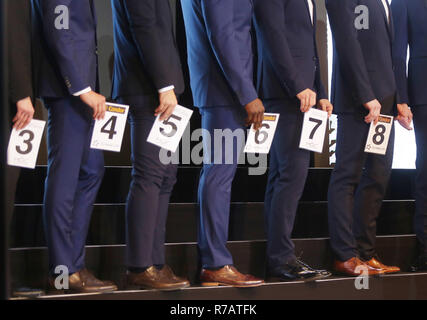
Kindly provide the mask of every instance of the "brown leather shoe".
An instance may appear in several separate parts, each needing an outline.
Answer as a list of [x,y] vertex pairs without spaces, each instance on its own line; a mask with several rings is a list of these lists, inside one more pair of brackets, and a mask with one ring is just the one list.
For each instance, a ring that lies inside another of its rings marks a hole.
[[381,262],[380,262],[378,258],[373,257],[373,258],[368,261],[365,261],[365,265],[366,264],[376,269],[380,269],[384,271],[385,274],[388,274],[400,272],[400,268],[396,266],[389,266],[385,265]]
[[55,292],[72,293],[96,293],[109,292],[116,291],[118,288],[113,282],[109,281],[103,281],[96,278],[88,269],[83,269],[77,272],[76,272],[69,276],[69,289],[63,289],[57,290],[55,287],[53,278],[49,278],[48,282],[49,288],[51,293]]
[[336,260],[334,263],[334,270],[339,273],[342,274],[353,276],[358,276],[362,274],[363,273],[363,269],[357,270],[358,266],[359,268],[361,267],[366,268],[367,271],[369,276],[374,275],[379,275],[384,274],[384,270],[374,268],[366,264],[358,258],[354,257],[344,262]]
[[246,287],[256,287],[262,285],[264,281],[251,275],[246,275],[242,274],[233,266],[228,265],[218,270],[212,270],[202,269],[200,279],[202,286],[223,286]]
[[155,266],[151,266],[143,272],[139,273],[133,273],[128,271],[127,275],[127,279],[128,287],[133,287],[139,289],[155,289],[159,290],[170,291],[182,289],[190,285],[188,281],[180,278],[176,277],[173,273],[168,267],[158,270]]
[[171,282],[181,286],[181,288],[185,288],[190,286],[190,284],[189,280],[186,279],[181,277],[176,276],[172,270],[168,265],[164,265],[162,269],[158,270],[160,274],[161,277],[170,281]]

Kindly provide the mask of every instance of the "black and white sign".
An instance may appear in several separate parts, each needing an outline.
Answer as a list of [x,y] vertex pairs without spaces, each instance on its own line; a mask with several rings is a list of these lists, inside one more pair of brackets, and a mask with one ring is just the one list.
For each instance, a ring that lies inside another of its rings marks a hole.
[[248,135],[247,141],[244,150],[245,153],[255,153],[268,154],[270,150],[275,133],[280,114],[269,113],[265,113],[261,128],[257,131],[254,130],[254,126],[252,125]]
[[129,106],[125,105],[115,104],[111,103],[107,103],[107,109],[104,120],[96,120],[93,132],[91,143],[91,148],[103,150],[116,152],[120,152],[128,114],[129,110]]
[[174,152],[177,150],[179,143],[186,128],[191,118],[193,111],[189,109],[179,105],[177,105],[174,110],[173,114],[167,119],[163,121],[159,121],[160,114],[156,119],[148,137],[147,142],[151,143],[169,151]]
[[376,125],[372,122],[370,128],[365,148],[365,152],[378,154],[385,155],[386,153],[392,128],[393,122],[393,117],[391,116],[380,115],[379,119]]
[[300,148],[315,152],[322,153],[323,149],[328,118],[328,112],[320,110],[315,108],[311,108],[310,110],[305,113],[304,118],[302,131],[301,136],[300,144]]
[[13,129],[10,138],[8,147],[7,158],[9,166],[14,166],[33,169],[35,168],[41,141],[46,122],[44,121],[33,119],[24,129],[18,130]]

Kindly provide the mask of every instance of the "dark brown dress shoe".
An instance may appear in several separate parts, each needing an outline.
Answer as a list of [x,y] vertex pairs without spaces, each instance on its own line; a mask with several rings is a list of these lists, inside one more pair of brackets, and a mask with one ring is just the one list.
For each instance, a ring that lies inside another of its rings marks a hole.
[[189,282],[186,280],[178,280],[181,279],[175,276],[175,278],[171,275],[172,271],[163,268],[162,271],[158,270],[155,266],[151,266],[143,272],[139,273],[133,273],[128,271],[127,278],[128,288],[143,289],[155,289],[159,290],[170,291],[182,289],[189,286]]
[[373,258],[367,261],[364,263],[376,269],[380,269],[384,271],[385,274],[388,274],[400,272],[400,268],[396,266],[389,266],[385,265],[381,262],[380,262],[378,258],[374,257]]
[[200,279],[202,286],[223,286],[246,287],[256,287],[262,285],[264,281],[251,275],[245,275],[239,272],[235,267],[227,265],[222,268],[218,270],[214,270],[202,269]]
[[369,276],[374,275],[379,275],[384,274],[384,271],[380,269],[376,269],[366,264],[358,258],[354,257],[344,262],[336,260],[334,263],[334,270],[339,273],[351,276],[358,276],[360,275],[366,270]]
[[109,281],[103,281],[96,278],[88,269],[83,269],[77,272],[76,272],[69,276],[69,289],[62,289],[56,290],[53,277],[49,279],[49,292],[52,293],[56,292],[59,293],[61,292],[66,293],[99,293],[116,291],[118,288],[113,282]]

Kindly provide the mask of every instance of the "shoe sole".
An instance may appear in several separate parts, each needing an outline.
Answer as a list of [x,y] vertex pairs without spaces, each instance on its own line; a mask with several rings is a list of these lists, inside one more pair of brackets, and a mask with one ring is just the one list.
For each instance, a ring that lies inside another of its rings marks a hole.
[[202,281],[201,286],[206,287],[212,287],[229,286],[239,288],[250,288],[262,286],[264,283],[253,284],[249,285],[237,285],[224,283],[218,282],[203,282]]
[[179,287],[163,288],[158,288],[152,287],[145,285],[128,285],[126,286],[126,290],[148,290],[167,291],[179,291],[186,288],[190,287],[190,284],[186,285],[184,285]]

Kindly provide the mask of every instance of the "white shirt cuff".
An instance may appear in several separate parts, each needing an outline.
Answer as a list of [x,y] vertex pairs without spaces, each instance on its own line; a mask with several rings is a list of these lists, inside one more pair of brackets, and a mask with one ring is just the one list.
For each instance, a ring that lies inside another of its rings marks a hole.
[[158,90],[158,93],[162,93],[175,89],[174,85],[170,85],[172,86],[168,86]]
[[73,96],[76,96],[77,97],[81,95],[92,91],[91,87],[88,87],[80,91],[73,94]]

